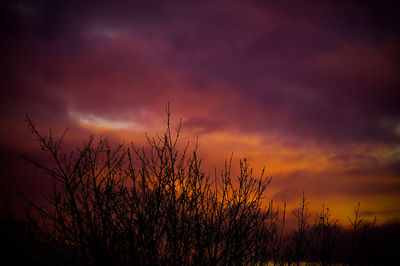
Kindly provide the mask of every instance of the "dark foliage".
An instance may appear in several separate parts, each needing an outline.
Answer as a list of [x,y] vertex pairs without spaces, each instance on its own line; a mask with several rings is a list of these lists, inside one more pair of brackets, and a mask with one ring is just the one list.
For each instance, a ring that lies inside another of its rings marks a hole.
[[377,247],[378,235],[372,240],[373,232],[377,232],[375,224],[361,221],[358,206],[355,211],[355,218],[351,220],[352,230],[343,229],[337,220],[332,218],[328,208],[324,207],[312,225],[307,202],[304,195],[299,208],[293,213],[297,220],[297,230],[288,235],[284,235],[285,207],[281,213],[273,208],[272,202],[264,198],[271,179],[262,173],[257,179],[245,159],[240,164],[240,174],[235,178],[231,178],[231,160],[226,162],[223,170],[212,178],[203,171],[196,147],[190,153],[188,144],[180,152],[178,145],[180,125],[173,135],[169,120],[169,109],[167,109],[168,118],[166,132],[153,138],[147,136],[147,147],[121,146],[113,149],[105,138],[96,141],[93,136],[81,147],[69,153],[62,149],[63,136],[57,139],[51,133],[47,136],[42,135],[28,118],[29,129],[36,136],[42,150],[52,159],[46,163],[29,158],[24,158],[45,173],[52,185],[51,193],[44,195],[45,204],[38,205],[27,198],[30,208],[23,220],[18,219],[9,211],[4,211],[1,217],[1,232],[3,257],[15,257],[21,264],[62,265],[179,265],[196,264],[219,265],[281,264],[315,263],[325,265],[336,263],[345,263],[353,265],[389,263],[378,256],[384,252]]
[[66,154],[62,149],[62,137],[57,139],[51,135],[42,136],[28,118],[28,124],[31,131],[37,138],[42,150],[52,158],[52,163],[47,165],[31,159],[27,159],[50,178],[53,185],[52,193],[45,196],[47,204],[43,206],[38,206],[29,201],[39,219],[29,217],[38,232],[42,242],[56,250],[60,260],[92,265],[133,264],[247,264],[275,260],[279,255],[278,243],[282,240],[278,212],[274,211],[271,203],[265,207],[264,195],[270,181],[268,177],[255,178],[245,159],[240,165],[240,175],[235,179],[231,178],[231,162],[227,161],[223,171],[212,179],[203,172],[196,150],[188,152],[188,144],[180,153],[177,148],[180,128],[173,135],[169,122],[169,110],[167,128],[163,135],[153,138],[147,137],[148,147],[135,148],[132,144],[128,149],[122,146],[112,149],[107,140],[101,139],[96,143],[93,136],[83,147]]

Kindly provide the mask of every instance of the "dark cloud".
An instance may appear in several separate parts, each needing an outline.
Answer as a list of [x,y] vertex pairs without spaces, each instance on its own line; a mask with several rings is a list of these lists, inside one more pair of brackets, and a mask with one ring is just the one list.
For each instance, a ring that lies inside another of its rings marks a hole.
[[[206,80],[225,83],[237,97],[217,100],[219,108],[211,108],[209,115],[218,117],[242,131],[263,131],[273,127],[284,135],[305,136],[324,141],[369,141],[396,142],[400,139],[395,130],[382,127],[382,120],[400,117],[396,100],[399,96],[399,79],[396,74],[400,68],[398,62],[399,55],[394,16],[395,7],[361,5],[354,1],[347,4],[309,2],[301,5],[262,4],[257,2],[222,4],[206,3],[202,5],[157,1],[144,4],[127,1],[116,4],[73,1],[62,3],[51,1],[32,2],[23,1],[5,4],[2,26],[11,37],[5,45],[13,52],[6,62],[15,67],[8,71],[16,77],[6,82],[7,87],[14,87],[22,79],[26,83],[6,95],[14,100],[29,91],[34,91],[42,97],[54,97],[58,106],[72,106],[92,113],[127,112],[138,105],[145,106],[152,102],[166,102],[187,93],[178,86],[187,86],[186,91],[196,90],[211,96],[213,87],[202,81]],[[196,99],[185,97],[193,105],[201,104]],[[31,102],[38,103],[39,99],[29,97]]]
[[[305,151],[311,142],[328,153],[327,160],[339,167],[336,172],[330,169],[316,173],[313,169],[287,171],[273,181],[278,186],[277,199],[288,198],[308,189],[317,195],[332,194],[339,190],[343,194],[384,193],[395,194],[400,192],[397,183],[379,182],[380,174],[386,180],[399,176],[399,163],[394,150],[400,143],[400,109],[397,102],[400,97],[400,44],[398,6],[393,0],[373,4],[357,1],[307,1],[287,3],[256,1],[208,1],[192,3],[177,1],[6,1],[0,5],[1,53],[0,70],[3,74],[0,104],[2,158],[8,169],[19,168],[12,164],[17,147],[10,142],[25,134],[24,113],[30,113],[43,127],[61,129],[68,127],[81,134],[90,133],[79,126],[79,119],[108,122],[130,121],[147,129],[162,121],[162,109],[169,101],[176,115],[183,118],[183,126],[196,134],[230,132],[239,135],[266,137]],[[390,159],[383,162],[379,156],[354,152],[355,146],[385,147]],[[374,177],[376,181],[360,184],[360,176]],[[14,184],[9,178],[2,182]]]

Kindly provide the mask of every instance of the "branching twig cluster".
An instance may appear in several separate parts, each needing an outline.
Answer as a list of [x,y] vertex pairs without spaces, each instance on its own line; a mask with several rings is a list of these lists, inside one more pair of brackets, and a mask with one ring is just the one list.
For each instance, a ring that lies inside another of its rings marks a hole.
[[178,265],[187,264],[237,265],[261,263],[280,260],[281,248],[283,241],[283,221],[279,219],[279,213],[273,210],[272,201],[268,204],[264,196],[271,179],[262,173],[260,177],[255,178],[245,159],[240,164],[240,173],[236,179],[231,177],[231,160],[225,162],[225,167],[220,176],[209,177],[204,172],[197,154],[197,147],[190,153],[187,145],[181,153],[177,148],[181,125],[173,134],[170,124],[169,109],[167,109],[168,118],[166,131],[161,135],[150,137],[146,135],[148,146],[139,148],[132,145],[126,149],[122,145],[113,150],[106,139],[100,139],[96,144],[93,136],[84,146],[71,153],[62,152],[62,137],[58,139],[51,134],[47,136],[42,136],[28,117],[28,124],[31,132],[36,136],[42,150],[52,158],[52,164],[46,164],[39,161],[27,159],[48,176],[53,185],[51,194],[44,196],[48,204],[39,206],[31,203],[41,219],[32,218],[46,243],[53,248],[67,261],[76,261],[82,264],[168,264]]
[[[196,145],[193,151],[189,151],[189,143],[180,151],[178,143],[180,132],[180,124],[174,133],[171,129],[169,108],[167,108],[167,127],[163,134],[152,137],[146,136],[148,146],[140,147],[120,145],[113,149],[106,139],[95,140],[93,136],[80,148],[68,153],[63,150],[63,139],[67,131],[59,138],[54,137],[50,130],[48,136],[42,135],[27,116],[27,122],[31,133],[36,137],[41,149],[51,159],[46,162],[24,158],[49,177],[52,187],[50,193],[43,195],[46,204],[38,205],[27,199],[31,208],[26,217],[29,224],[25,229],[34,235],[34,239],[54,255],[47,257],[46,264],[113,265],[143,264],[148,265],[186,265],[190,264],[211,265],[237,265],[264,264],[285,265],[316,264],[327,265],[346,262],[350,265],[366,263],[365,254],[369,247],[368,236],[377,222],[365,222],[360,219],[359,204],[355,209],[355,219],[349,219],[352,226],[352,232],[344,239],[343,229],[337,220],[332,218],[329,208],[323,207],[312,225],[310,219],[309,204],[304,194],[299,208],[293,212],[297,222],[297,229],[291,234],[285,234],[286,204],[281,212],[273,208],[273,202],[264,198],[272,178],[264,176],[264,170],[257,179],[245,159],[240,162],[240,172],[236,178],[231,178],[232,159],[225,161],[225,167],[218,176],[210,177],[203,171]],[[39,257],[43,264],[46,257],[45,253]]]

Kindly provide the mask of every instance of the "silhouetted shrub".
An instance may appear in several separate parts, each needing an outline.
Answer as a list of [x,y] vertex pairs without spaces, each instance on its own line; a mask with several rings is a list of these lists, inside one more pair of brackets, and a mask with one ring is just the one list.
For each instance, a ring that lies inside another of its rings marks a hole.
[[36,137],[42,151],[51,159],[46,163],[30,158],[24,158],[43,172],[52,184],[51,192],[43,196],[46,203],[39,205],[28,199],[30,209],[24,221],[19,222],[8,214],[2,215],[1,223],[3,244],[10,242],[8,253],[25,258],[23,264],[76,265],[176,265],[199,264],[215,265],[284,264],[314,264],[329,265],[333,263],[346,263],[350,265],[377,264],[386,260],[379,258],[376,243],[367,240],[375,228],[375,223],[360,221],[359,206],[356,208],[351,230],[344,230],[337,220],[333,219],[328,208],[323,207],[312,225],[309,221],[311,217],[304,194],[300,206],[293,214],[297,220],[297,229],[291,234],[284,234],[286,207],[280,213],[265,196],[271,177],[264,177],[264,170],[256,179],[246,160],[240,161],[240,172],[236,178],[231,177],[231,160],[225,161],[225,167],[219,175],[209,176],[204,171],[197,153],[197,146],[190,152],[188,143],[182,151],[178,149],[180,123],[174,134],[171,130],[169,108],[166,109],[168,118],[165,132],[155,137],[146,136],[148,145],[140,147],[120,145],[113,149],[106,139],[95,140],[93,136],[81,147],[69,152],[63,150],[63,140],[65,133],[59,138],[54,137],[51,132],[48,136],[42,135],[28,117],[28,128]]
[[31,132],[36,136],[42,150],[52,158],[52,164],[46,164],[30,159],[26,159],[45,173],[53,184],[51,193],[45,197],[47,204],[40,206],[30,202],[41,219],[32,219],[36,224],[44,243],[54,248],[63,260],[92,265],[103,264],[207,264],[224,265],[257,263],[277,260],[282,240],[282,224],[278,218],[279,213],[273,210],[271,203],[265,207],[264,195],[270,180],[263,172],[259,178],[253,177],[253,172],[245,160],[240,163],[240,174],[234,180],[231,176],[231,161],[225,163],[225,167],[220,176],[215,175],[213,179],[206,175],[202,169],[196,148],[190,153],[187,146],[181,153],[177,149],[180,127],[172,134],[169,122],[169,109],[167,128],[163,135],[152,138],[147,136],[148,146],[139,148],[132,146],[126,148],[121,145],[113,150],[106,139],[100,139],[96,144],[93,136],[81,149],[68,153],[62,150],[63,136],[58,139],[51,135],[42,136],[28,117],[28,124]]

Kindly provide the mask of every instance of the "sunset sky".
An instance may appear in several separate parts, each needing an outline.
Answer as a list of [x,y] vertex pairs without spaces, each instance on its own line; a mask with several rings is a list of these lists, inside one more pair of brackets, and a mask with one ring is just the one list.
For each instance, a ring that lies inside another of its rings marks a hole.
[[173,122],[177,123],[182,118],[182,142],[199,140],[199,153],[211,174],[214,168],[220,169],[233,152],[234,168],[238,168],[238,159],[246,157],[257,174],[265,165],[267,173],[272,179],[268,196],[279,205],[286,201],[290,210],[298,205],[304,190],[313,210],[319,210],[323,203],[331,208],[335,216],[345,222],[359,201],[363,217],[369,219],[376,215],[382,222],[400,218],[400,9],[392,1],[377,1],[374,5],[361,1],[273,1],[62,1],[6,1],[0,4],[1,50],[0,144],[1,172],[0,180],[2,199],[11,198],[19,190],[34,196],[45,187],[45,179],[38,178],[32,168],[21,161],[19,154],[35,155],[39,150],[26,126],[25,117],[26,112],[43,132],[51,129],[60,134],[65,128],[69,129],[65,144],[81,144],[92,134],[105,136],[117,142],[141,144],[145,131],[152,135],[165,127],[165,106],[170,102]]

